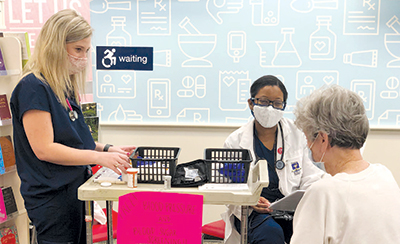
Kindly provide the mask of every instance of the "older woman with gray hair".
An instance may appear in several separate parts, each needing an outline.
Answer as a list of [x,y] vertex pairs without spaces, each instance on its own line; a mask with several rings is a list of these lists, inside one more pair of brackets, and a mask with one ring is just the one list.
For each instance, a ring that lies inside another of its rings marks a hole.
[[362,99],[356,93],[337,85],[317,90],[307,97],[300,100],[294,112],[296,117],[295,124],[304,132],[306,136],[311,158],[324,163],[328,175],[308,188],[297,208],[294,218],[294,233],[290,244],[337,243],[361,243],[365,244],[388,243],[399,243],[400,237],[400,190],[391,172],[384,166],[380,164],[371,164],[363,159],[360,150],[366,139],[369,129],[369,125]]

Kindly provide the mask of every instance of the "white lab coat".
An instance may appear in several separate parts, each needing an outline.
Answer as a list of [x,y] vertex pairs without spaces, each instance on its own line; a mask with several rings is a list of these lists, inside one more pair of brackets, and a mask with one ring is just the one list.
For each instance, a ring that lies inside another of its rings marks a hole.
[[[284,138],[284,157],[285,167],[281,170],[276,170],[279,180],[279,188],[281,192],[285,196],[299,189],[304,190],[310,186],[314,182],[320,179],[326,173],[314,166],[308,156],[308,152],[305,135],[294,125],[293,120],[282,118],[280,122],[282,126]],[[229,135],[224,144],[224,148],[235,148],[250,149],[253,160],[251,164],[250,171],[253,167],[256,159],[253,143],[253,138],[254,120],[252,120]],[[226,224],[225,231],[225,244],[236,244],[240,243],[240,236],[234,227],[234,215],[240,219],[241,217],[241,210],[240,206],[234,205],[227,205],[227,211],[221,215]],[[300,172],[296,174],[291,165],[297,162],[299,164]]]

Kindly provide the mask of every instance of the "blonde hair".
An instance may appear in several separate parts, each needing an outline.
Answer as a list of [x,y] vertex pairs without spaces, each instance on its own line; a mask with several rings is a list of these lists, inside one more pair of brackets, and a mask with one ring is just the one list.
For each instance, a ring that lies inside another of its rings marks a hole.
[[23,72],[23,76],[33,73],[39,79],[50,86],[61,104],[67,109],[66,96],[70,97],[74,96],[76,102],[79,103],[79,90],[84,94],[85,87],[86,69],[81,73],[73,75],[69,75],[69,66],[68,55],[66,49],[66,44],[76,42],[91,37],[93,31],[88,22],[78,13],[74,10],[70,9],[66,9],[58,12],[50,17],[43,26],[38,37],[35,45],[35,49],[33,54],[25,66]]

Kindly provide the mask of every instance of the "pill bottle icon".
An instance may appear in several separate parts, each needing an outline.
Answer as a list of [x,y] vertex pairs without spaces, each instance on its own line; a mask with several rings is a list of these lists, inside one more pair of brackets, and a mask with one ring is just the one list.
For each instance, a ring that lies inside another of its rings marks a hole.
[[311,60],[333,60],[336,56],[336,34],[330,29],[332,17],[330,16],[317,16],[317,30],[311,34],[310,39],[309,56]]

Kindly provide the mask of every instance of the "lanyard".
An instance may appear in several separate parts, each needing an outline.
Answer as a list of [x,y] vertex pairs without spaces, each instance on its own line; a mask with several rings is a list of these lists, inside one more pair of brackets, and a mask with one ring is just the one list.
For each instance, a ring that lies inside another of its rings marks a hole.
[[283,130],[280,122],[278,122],[278,131],[276,141],[276,149],[275,151],[276,157],[274,158],[278,159],[280,154],[280,159],[275,162],[275,166],[278,170],[282,170],[285,166],[285,163],[283,162],[284,152],[284,139]]
[[66,100],[68,106],[70,110],[69,112],[69,116],[71,121],[76,121],[74,120],[78,119],[78,115],[76,111],[74,111],[67,97]]
[[[273,151],[274,155],[274,161],[276,169],[281,170],[285,167],[285,163],[283,162],[284,154],[284,143],[285,145],[284,139],[283,130],[280,122],[278,122],[278,127],[275,140],[276,141],[274,147]],[[255,143],[254,141],[253,146],[254,153],[256,157],[256,162],[260,159],[256,152]],[[256,133],[257,133],[255,129],[254,127],[255,134]],[[276,161],[277,158],[281,158],[280,159]],[[262,143],[261,140],[260,143]]]

